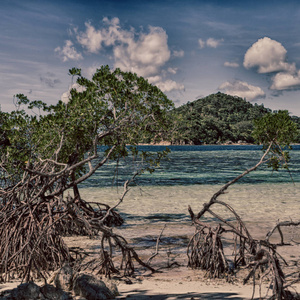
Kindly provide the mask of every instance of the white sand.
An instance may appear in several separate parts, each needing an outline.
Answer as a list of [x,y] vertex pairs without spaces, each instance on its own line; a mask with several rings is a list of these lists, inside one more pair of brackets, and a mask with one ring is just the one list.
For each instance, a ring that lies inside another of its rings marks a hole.
[[[158,269],[163,267],[162,272],[150,275],[144,269],[137,266],[137,276],[131,279],[132,284],[126,284],[123,279],[119,283],[118,287],[120,294],[119,299],[188,299],[252,299],[253,285],[242,285],[243,275],[229,283],[224,280],[209,280],[203,277],[203,272],[196,270],[191,270],[187,268],[186,246],[190,237],[193,235],[194,229],[186,217],[182,222],[179,218],[173,222],[154,221],[147,219],[140,219],[136,225],[133,217],[125,228],[116,229],[115,232],[122,234],[129,242],[136,246],[136,251],[145,262],[155,251],[156,240],[165,224],[167,224],[162,236],[158,254],[151,262],[151,266]],[[230,189],[230,193],[223,195],[222,199],[234,207],[246,223],[253,237],[259,239],[264,239],[266,234],[275,224],[277,220],[284,221],[292,218],[295,222],[299,217],[299,206],[300,184],[295,186],[289,184],[278,186],[274,185],[262,186],[258,185],[254,188],[248,185],[241,185]],[[138,214],[139,216],[148,215],[151,211],[160,214],[171,213],[180,215],[186,213],[187,204],[191,204],[193,209],[198,212],[204,202],[208,200],[217,189],[212,187],[183,187],[179,190],[172,187],[167,189],[163,188],[153,189],[145,192],[142,196],[137,192],[125,199],[124,207],[125,213]],[[293,246],[278,247],[279,253],[285,258],[290,266],[284,268],[285,274],[300,274],[300,245],[295,242]],[[77,246],[97,252],[99,241],[83,239],[82,237],[67,238],[69,245]],[[283,230],[286,237],[286,242],[290,242],[292,238],[300,243],[300,228],[296,229],[287,228]],[[16,283],[5,283],[0,286],[0,290],[9,289],[17,285]],[[181,267],[165,268],[175,261]],[[295,290],[300,294],[300,283],[295,285]],[[277,233],[271,241],[275,242],[280,239]],[[255,299],[259,299],[258,286],[255,295]],[[96,200],[92,196],[98,196],[90,192],[91,200]],[[161,199],[162,195],[164,199],[163,204]],[[287,280],[291,279],[288,275]]]

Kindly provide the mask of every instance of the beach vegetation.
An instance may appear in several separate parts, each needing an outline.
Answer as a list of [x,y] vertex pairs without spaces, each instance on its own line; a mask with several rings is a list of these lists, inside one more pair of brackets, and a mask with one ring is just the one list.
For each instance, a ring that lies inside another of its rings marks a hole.
[[[244,283],[248,282],[252,277],[254,286],[253,293],[253,298],[256,284],[256,278],[260,278],[260,286],[264,279],[269,282],[273,294],[267,299],[294,299],[291,292],[287,289],[291,286],[286,283],[284,274],[281,266],[286,262],[277,251],[277,247],[284,244],[284,239],[282,234],[281,227],[286,226],[299,226],[300,222],[292,220],[278,223],[273,229],[267,233],[264,240],[255,239],[240,216],[230,204],[222,201],[221,197],[227,190],[232,185],[251,172],[252,172],[263,165],[267,165],[276,171],[281,167],[288,169],[289,155],[288,151],[299,133],[296,125],[290,117],[287,111],[272,112],[274,113],[269,112],[255,121],[255,127],[253,132],[253,136],[256,142],[262,146],[263,155],[258,159],[257,164],[243,172],[220,188],[211,198],[208,203],[204,203],[198,213],[194,213],[193,209],[189,205],[189,212],[196,229],[194,236],[190,240],[187,251],[189,260],[189,267],[204,270],[209,278],[217,278],[224,277],[228,279],[234,274],[237,274],[241,268],[250,268],[248,275],[244,279]],[[228,233],[233,234],[232,253],[231,259],[225,255],[223,243],[225,242],[224,238]],[[281,243],[277,244],[270,242],[270,237],[277,229],[281,236]],[[213,217],[217,224],[211,224],[203,219],[207,216]],[[230,214],[231,218],[222,216],[221,210],[215,209],[222,207],[225,212]],[[260,292],[260,299],[264,298]]]
[[[112,70],[107,66],[101,66],[90,79],[83,77],[80,69],[74,68],[69,71],[73,84],[64,101],[59,101],[54,105],[48,105],[41,101],[32,101],[24,94],[17,94],[14,99],[16,109],[10,113],[0,112],[0,280],[6,281],[12,278],[22,278],[28,281],[36,277],[46,278],[47,274],[67,262],[73,263],[78,262],[78,257],[84,256],[84,251],[70,249],[63,240],[64,235],[84,235],[99,238],[100,252],[101,258],[97,260],[99,272],[108,276],[113,272],[118,272],[112,260],[113,247],[120,247],[123,257],[122,265],[125,275],[134,272],[133,259],[150,268],[140,260],[133,248],[129,246],[124,238],[112,232],[111,226],[122,224],[122,219],[115,209],[123,200],[136,176],[147,171],[153,172],[161,159],[167,155],[168,149],[156,153],[140,152],[136,145],[143,142],[158,142],[165,139],[171,124],[167,113],[173,108],[173,103],[156,87],[150,84],[143,78],[129,72],[123,72],[119,69]],[[93,203],[81,196],[79,186],[105,164],[117,164],[130,155],[134,165],[132,176],[124,184],[124,193],[117,199],[115,207],[110,207],[104,203]]]

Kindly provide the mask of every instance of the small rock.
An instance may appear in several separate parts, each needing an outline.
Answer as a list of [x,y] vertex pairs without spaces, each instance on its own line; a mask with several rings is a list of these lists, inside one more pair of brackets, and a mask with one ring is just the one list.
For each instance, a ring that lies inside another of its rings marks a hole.
[[73,285],[73,289],[76,296],[80,296],[84,297],[88,300],[100,300],[113,299],[115,298],[111,291],[107,288],[104,282],[95,278],[94,276],[85,274],[79,274],[74,280]]
[[47,284],[40,288],[41,293],[42,293],[45,298],[45,299],[54,300],[71,300],[73,299],[71,295],[59,288],[52,285]]
[[105,279],[103,281],[108,289],[110,290],[114,297],[118,296],[120,295],[118,290],[117,285],[114,281]]
[[29,283],[25,283],[21,284],[16,288],[11,291],[11,296],[10,294],[11,299],[16,300],[37,300],[37,299],[41,300],[45,300],[44,296],[42,295],[40,291],[40,287],[36,284],[32,282],[27,282]]
[[73,271],[72,267],[68,264],[65,264],[58,272],[54,280],[54,285],[59,288],[66,291],[70,291],[72,289]]
[[33,282],[29,282],[27,283],[21,284],[16,288],[12,290],[7,292],[4,296],[5,297],[0,297],[1,300],[71,300],[73,299],[71,295],[67,293],[62,290],[51,285],[46,285],[42,287],[39,286]]

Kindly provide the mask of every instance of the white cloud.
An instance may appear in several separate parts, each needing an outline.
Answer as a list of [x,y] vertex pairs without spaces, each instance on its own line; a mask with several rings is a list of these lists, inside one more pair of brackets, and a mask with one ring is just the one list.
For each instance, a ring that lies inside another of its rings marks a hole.
[[252,101],[256,99],[265,97],[265,94],[263,90],[259,87],[251,85],[245,82],[238,80],[236,80],[232,82],[225,82],[219,86],[219,90],[224,90],[227,94],[235,96],[238,96],[242,98],[246,98],[248,101]]
[[124,71],[129,71],[134,72],[141,76],[151,76],[157,73],[162,66],[170,59],[170,51],[168,47],[168,37],[166,33],[162,28],[149,26],[149,33],[137,33],[133,30],[125,30],[121,29],[118,18],[115,18],[110,21],[106,18],[103,19],[106,27],[96,30],[90,23],[86,23],[86,31],[78,33],[77,37],[77,41],[91,53],[97,53],[105,46],[112,46],[115,63],[114,67],[118,67]]
[[178,69],[177,68],[173,68],[169,67],[168,70],[168,72],[172,74],[176,74]]
[[172,80],[169,79],[165,81],[161,81],[155,84],[162,92],[169,92],[173,90],[184,90],[184,85],[176,82]]
[[184,90],[184,88],[185,88],[183,84],[181,84],[169,79],[165,80],[160,76],[153,76],[148,78],[148,82],[152,84],[157,86],[162,92],[169,92],[175,90]]
[[173,56],[176,57],[183,57],[184,55],[184,51],[183,50],[179,50],[179,51],[174,50],[173,52]]
[[292,74],[285,72],[280,72],[275,75],[272,79],[273,82],[270,88],[270,89],[275,90],[285,90],[300,89],[300,71],[298,71],[293,74]]
[[258,73],[268,73],[273,72],[277,73],[272,77],[272,83],[270,87],[271,90],[276,90],[281,91],[285,90],[300,89],[300,71],[296,67],[295,63],[291,63],[287,62],[287,51],[282,44],[278,42],[267,37],[263,37],[265,38],[260,39],[249,48],[246,53],[244,59],[244,67],[248,68],[257,67]]
[[97,64],[92,64],[94,65],[90,65],[89,67],[82,69],[82,74],[89,79],[92,79],[93,76],[99,67],[99,65]]
[[295,72],[296,68],[295,69],[295,64],[289,64],[286,60],[286,56],[287,50],[283,47],[281,43],[278,42],[267,37],[263,37],[265,38],[260,39],[251,46],[247,51],[244,57],[244,67],[248,69],[253,67],[257,67],[259,73],[266,73],[282,71]]
[[77,37],[78,42],[83,46],[86,47],[87,50],[92,53],[97,53],[102,47],[102,42],[103,42],[105,38],[103,35],[102,31],[97,31],[90,23],[86,22],[85,24],[86,28],[86,32],[80,33]]
[[[137,31],[132,28],[128,30],[121,28],[119,18],[110,19],[104,18],[102,27],[97,29],[90,23],[85,23],[85,29],[82,33],[75,29],[76,38],[78,43],[87,50],[87,53],[97,54],[104,50],[111,51],[111,57],[114,61],[114,67],[119,68],[123,71],[129,71],[146,78],[152,83],[153,79],[158,76],[165,77],[169,74],[176,74],[177,69],[173,67],[167,69],[163,69],[171,57],[171,51],[169,50],[167,33],[160,27],[149,26],[147,32],[143,31]],[[173,56],[180,57],[184,56],[184,51],[173,51]],[[163,82],[161,77],[156,83]],[[182,85],[178,84],[178,89],[182,89]],[[171,86],[170,82],[168,82],[165,86]],[[171,88],[166,87],[166,91]],[[172,86],[175,87],[174,83]]]
[[212,48],[216,48],[221,44],[219,43],[223,42],[223,39],[219,40],[217,40],[213,38],[209,38],[208,40],[207,38],[206,44],[207,46]]
[[218,40],[213,38],[209,38],[205,41],[201,39],[198,40],[199,45],[200,49],[202,49],[206,47],[215,48],[216,48],[225,40],[221,39]]
[[149,27],[150,32],[148,34],[142,33],[139,37],[137,41],[132,38],[128,39],[124,42],[118,46],[114,47],[114,51],[115,67],[118,67],[124,71],[129,71],[137,73],[138,75],[147,77],[158,73],[160,69],[170,58],[170,51],[168,47],[167,39],[168,39],[166,32],[162,28],[158,27],[153,27]]
[[234,68],[238,68],[239,66],[239,64],[234,62],[226,62],[225,61],[224,66]]
[[158,82],[162,80],[162,77],[158,75],[150,77],[147,78],[148,82],[152,84],[156,84]]
[[62,58],[63,61],[65,62],[69,60],[79,60],[83,58],[81,53],[78,53],[74,47],[72,41],[68,40],[66,40],[63,48],[59,47],[57,47],[54,51],[58,53]]
[[82,86],[77,83],[75,83],[71,86],[70,86],[68,91],[63,93],[61,96],[61,101],[65,103],[68,103],[71,97],[71,93],[70,93],[72,89],[74,89],[78,92],[83,92],[86,88]]
[[198,40],[198,41],[200,49],[203,49],[204,48],[206,43],[204,43],[206,42],[201,39]]

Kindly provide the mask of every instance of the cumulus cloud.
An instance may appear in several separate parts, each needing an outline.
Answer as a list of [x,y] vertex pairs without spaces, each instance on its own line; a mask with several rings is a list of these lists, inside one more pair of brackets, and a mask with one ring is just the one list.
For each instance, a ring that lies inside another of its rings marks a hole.
[[284,90],[288,90],[299,89],[300,87],[300,71],[298,71],[292,74],[285,72],[280,72],[275,75],[272,79],[272,84],[269,89],[281,91]]
[[275,75],[271,78],[272,82],[270,88],[271,90],[278,91],[291,90],[296,89],[300,89],[300,71],[296,67],[295,63],[289,63],[287,60],[287,51],[282,44],[277,41],[271,39],[267,37],[264,37],[253,44],[247,51],[244,57],[244,68],[257,68],[258,73],[275,73]]
[[218,40],[213,38],[209,38],[205,41],[201,39],[198,40],[199,45],[200,49],[202,49],[206,47],[215,48],[216,48],[225,40],[221,39]]
[[219,86],[219,89],[225,91],[225,93],[235,96],[239,96],[239,97],[247,99],[248,101],[252,101],[259,98],[264,98],[265,94],[263,90],[259,87],[251,85],[245,82],[238,80],[236,80],[232,82],[225,82]]
[[150,26],[149,28],[150,32],[147,34],[142,33],[138,40],[130,39],[123,43],[114,47],[114,51],[115,67],[118,67],[124,71],[129,71],[134,72],[141,76],[145,76],[146,77],[151,76],[159,72],[160,68],[170,59],[170,51],[168,47],[167,39],[167,34],[162,28],[158,27],[154,27]]
[[239,66],[239,64],[234,62],[226,62],[225,61],[224,66],[234,68],[238,68]]
[[265,37],[260,39],[251,46],[247,51],[244,57],[244,62],[243,64],[246,69],[253,68],[257,68],[258,73],[266,73],[284,71],[291,72],[295,72],[296,68],[295,69],[295,64],[291,64],[286,61],[286,55],[287,51],[282,44],[278,42],[267,37]]
[[162,79],[162,77],[158,75],[154,76],[152,76],[147,78],[148,82],[152,84],[155,84],[161,81]]
[[54,51],[58,53],[61,57],[64,62],[68,61],[69,60],[79,60],[83,58],[81,53],[77,52],[73,45],[72,41],[68,40],[66,40],[63,48],[59,47],[57,47]]
[[104,18],[103,21],[105,27],[101,28],[97,30],[94,26],[92,26],[90,22],[86,22],[85,25],[86,28],[85,31],[77,33],[76,37],[78,42],[91,53],[98,53],[105,46],[111,46],[116,44],[116,42],[124,42],[128,41],[133,38],[133,32],[129,31],[122,30],[120,27],[120,22],[118,18],[114,18],[110,20],[108,18]]
[[157,86],[162,92],[170,92],[176,90],[178,91],[183,90],[185,89],[184,85],[176,82],[170,79],[163,80],[162,76],[153,76],[148,78],[148,82],[152,84]]
[[[170,67],[166,70],[162,69],[170,59],[171,55],[168,44],[168,37],[165,31],[160,27],[149,26],[147,32],[142,31],[138,32],[134,29],[126,30],[121,28],[119,18],[113,18],[113,19],[103,18],[104,27],[97,29],[89,23],[85,23],[85,31],[81,32],[77,32],[76,38],[80,45],[86,49],[90,53],[98,53],[108,47],[112,50],[115,68],[119,68],[123,71],[128,71],[136,73],[140,76],[147,78],[149,82],[158,86],[164,91],[170,91],[176,88],[180,90],[184,88],[182,84],[178,84],[174,81],[164,78],[169,74],[175,75],[178,69]],[[185,52],[181,50],[172,52],[174,57],[183,57]]]
[[110,21],[106,18],[103,19],[105,27],[97,29],[89,23],[85,23],[86,30],[77,34],[77,41],[91,53],[97,53],[104,47],[113,46],[113,57],[115,61],[115,66],[125,71],[129,71],[134,72],[141,76],[151,76],[159,71],[159,70],[170,58],[170,52],[167,41],[168,39],[166,32],[162,28],[149,26],[149,33],[136,33],[133,29],[129,30],[123,30],[120,26],[118,18],[114,18]]
[[90,23],[86,22],[85,24],[86,28],[86,31],[79,34],[77,37],[78,42],[83,46],[90,52],[93,53],[97,53],[102,47],[102,42],[104,41],[105,37],[104,37],[102,32],[101,31],[97,31]]
[[[166,77],[172,75],[176,75],[177,69],[171,67],[163,69],[171,57],[171,52],[168,45],[168,36],[164,29],[160,27],[149,26],[147,31],[142,30],[138,31],[133,28],[127,29],[122,29],[119,18],[111,18],[113,19],[103,18],[103,26],[96,28],[89,22],[85,22],[85,30],[82,31],[74,30],[77,42],[86,50],[86,53],[97,54],[103,51],[109,51],[114,62],[114,67],[119,68],[123,71],[128,71],[133,72],[148,79],[157,85],[160,83],[166,90],[170,90],[170,87],[182,89],[182,85],[178,84],[171,84]],[[71,59],[72,55],[78,59],[83,57],[76,52],[71,41],[66,41],[66,46],[62,49],[58,48],[54,50],[58,52],[63,56],[64,61]],[[185,52],[181,50],[172,52],[173,57],[183,57]],[[160,77],[160,81],[156,78]]]
[[172,80],[169,79],[165,81],[161,81],[157,83],[156,82],[156,86],[162,91],[165,92],[169,92],[173,90],[184,90],[184,85],[176,82]]

